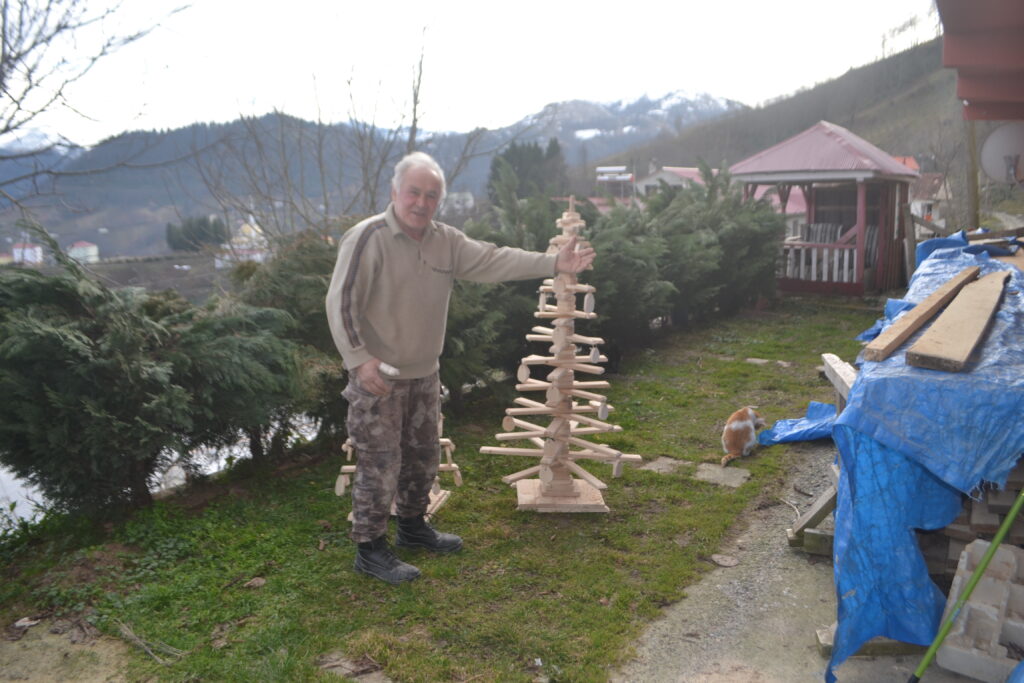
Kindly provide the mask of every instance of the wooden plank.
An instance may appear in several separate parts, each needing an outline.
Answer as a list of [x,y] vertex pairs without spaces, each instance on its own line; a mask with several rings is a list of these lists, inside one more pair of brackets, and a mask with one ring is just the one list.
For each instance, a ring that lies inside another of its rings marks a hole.
[[963,369],[975,348],[979,345],[987,330],[992,316],[999,305],[1005,281],[1009,276],[1009,271],[999,271],[985,276],[964,288],[943,313],[906,353],[907,364],[918,367],[948,371],[959,371]]
[[[923,654],[928,650],[927,646],[918,645],[890,639],[882,636],[878,636],[866,642],[853,656],[873,657],[882,656],[893,656]],[[816,637],[819,654],[825,658],[831,657],[837,623],[833,622],[830,627],[816,630]]]
[[829,557],[832,557],[833,539],[833,532],[809,528],[804,531],[804,537],[803,550],[807,553]]
[[919,329],[958,294],[967,284],[976,278],[980,271],[979,267],[973,266],[963,270],[938,288],[912,309],[905,313],[864,348],[863,355],[865,360],[880,361],[886,358],[908,338]]
[[827,378],[833,385],[839,395],[846,400],[856,377],[856,369],[851,365],[842,360],[834,354],[826,353],[821,355],[824,365],[824,372]]
[[830,485],[818,498],[812,506],[807,510],[794,522],[792,530],[795,535],[799,535],[805,532],[809,528],[816,526],[836,509],[837,491],[835,487]]
[[977,242],[1002,238],[1010,238],[1024,236],[1024,227],[1020,227],[1012,229],[999,231],[992,231],[985,233],[970,233],[966,235],[969,242]]

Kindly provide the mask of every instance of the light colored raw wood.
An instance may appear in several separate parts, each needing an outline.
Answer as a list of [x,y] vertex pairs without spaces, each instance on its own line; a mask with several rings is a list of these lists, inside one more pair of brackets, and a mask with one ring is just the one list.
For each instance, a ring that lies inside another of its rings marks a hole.
[[964,287],[943,313],[906,353],[907,364],[917,367],[948,371],[958,371],[963,369],[973,351],[978,347],[988,328],[991,319],[1000,302],[1005,281],[1009,276],[1008,270],[991,273]]
[[844,361],[834,354],[829,353],[825,353],[821,355],[823,361],[826,376],[836,389],[844,398],[848,398],[849,392],[855,380],[857,372],[855,367]]
[[518,501],[517,509],[541,512],[554,512],[558,513],[575,512],[596,512],[607,513],[610,509],[603,503],[603,498],[599,490],[584,480],[573,480],[579,494],[575,496],[556,497],[542,495],[540,491],[541,481],[536,479],[525,479],[516,482]]
[[480,449],[480,453],[489,454],[514,455],[539,457],[544,455],[543,449],[514,448],[512,447],[501,447],[485,446]]
[[[605,343],[603,339],[598,337],[593,337],[581,335],[574,333],[566,335],[566,341],[574,343],[596,346],[601,345]],[[555,334],[555,329],[541,326],[532,327],[532,331],[538,334],[547,336],[549,339]]]
[[980,271],[979,267],[973,266],[963,270],[938,288],[913,308],[902,315],[864,348],[863,355],[865,360],[880,361],[886,358],[915,332],[919,329],[960,292],[962,288],[975,279]]
[[537,465],[513,474],[502,477],[502,482],[512,485],[517,481],[536,475],[540,472],[541,466]]
[[574,310],[570,312],[564,312],[553,310],[550,306],[545,310],[539,310],[534,313],[534,317],[541,319],[567,318],[584,319],[596,319],[597,313],[589,313],[579,310]]
[[[526,340],[550,344],[548,355],[532,354],[523,358],[517,372],[516,389],[521,392],[545,391],[544,402],[516,398],[516,408],[508,408],[502,424],[505,431],[494,436],[499,441],[528,441],[538,448],[482,447],[481,453],[540,457],[539,464],[503,478],[504,482],[516,485],[520,509],[542,511],[608,512],[599,491],[607,487],[602,481],[575,463],[575,459],[589,459],[612,464],[614,476],[620,476],[624,460],[642,462],[641,456],[625,456],[613,448],[588,442],[584,437],[621,430],[618,426],[605,422],[610,409],[605,396],[589,391],[610,388],[607,381],[576,382],[576,373],[603,374],[606,370],[598,364],[608,361],[598,348],[603,339],[575,334],[575,320],[596,318],[594,286],[580,284],[573,273],[558,273],[555,277],[545,280],[539,290],[536,317],[551,319],[550,326],[534,326]],[[562,233],[549,241],[548,253],[554,253],[571,239],[577,239],[579,230],[585,224],[572,209],[574,203],[570,199],[570,209],[556,222]],[[548,415],[551,422],[547,427],[516,418],[517,415]],[[544,381],[533,378],[531,367],[546,366],[551,368]],[[582,310],[577,309],[577,297],[583,295]],[[597,419],[581,416],[583,412],[597,414]],[[587,248],[585,240],[577,240],[578,248]],[[583,354],[577,345],[590,345]]]
[[[577,284],[563,285],[564,290],[576,293],[591,293],[596,292],[596,288],[591,285],[577,283]],[[543,292],[555,292],[557,287],[553,284],[545,284],[538,289]],[[552,282],[551,280],[547,280],[544,282]]]
[[792,529],[793,533],[798,536],[804,533],[808,528],[815,527],[836,509],[837,491],[834,486],[829,486],[819,497],[812,506],[799,517],[794,523]]
[[586,481],[599,490],[603,490],[607,489],[607,485],[589,472],[574,462],[571,461],[567,463],[567,467],[575,474]]
[[[575,356],[570,359],[562,359],[550,356],[533,355],[524,357],[520,362],[527,365],[542,365],[547,364],[557,366],[570,366],[591,362],[607,362],[608,358],[600,354],[596,361],[592,361],[592,356],[589,354]],[[605,368],[599,368],[603,374]]]
[[856,378],[856,369],[851,365],[842,360],[836,355],[830,353],[826,353],[821,355],[824,365],[824,371],[826,376],[835,389],[838,396],[845,402],[848,398],[849,392]]

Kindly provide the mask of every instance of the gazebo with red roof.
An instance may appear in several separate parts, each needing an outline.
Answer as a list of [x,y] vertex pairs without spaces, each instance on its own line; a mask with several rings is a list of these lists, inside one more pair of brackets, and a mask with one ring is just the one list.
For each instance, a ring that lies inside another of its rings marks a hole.
[[753,195],[763,184],[776,187],[784,208],[794,186],[800,188],[807,199],[807,221],[799,236],[784,241],[778,283],[782,290],[857,295],[896,288],[905,283],[904,238],[906,228],[900,206],[907,203],[910,184],[919,174],[875,146],[838,125],[822,121],[810,128],[732,166],[730,170],[733,179],[745,183],[746,193]]

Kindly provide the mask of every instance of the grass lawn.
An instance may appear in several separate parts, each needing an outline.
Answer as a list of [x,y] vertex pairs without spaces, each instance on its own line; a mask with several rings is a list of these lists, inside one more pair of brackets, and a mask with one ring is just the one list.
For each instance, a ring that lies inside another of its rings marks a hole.
[[[123,623],[148,644],[164,643],[186,653],[162,665],[139,650],[126,674],[130,680],[314,680],[324,676],[317,664],[320,656],[342,652],[349,660],[373,659],[391,679],[406,681],[530,681],[540,677],[572,681],[599,681],[631,654],[631,643],[664,606],[684,598],[686,588],[711,567],[708,559],[747,507],[773,494],[795,459],[787,445],[773,446],[734,464],[751,470],[752,478],[735,491],[698,481],[689,466],[664,474],[627,467],[621,478],[612,478],[610,466],[588,463],[584,466],[607,483],[608,514],[545,514],[516,511],[516,494],[500,478],[535,463],[532,459],[479,454],[479,447],[494,444],[507,403],[476,401],[467,414],[448,415],[445,425],[465,480],[460,488],[442,476],[452,495],[434,522],[441,529],[462,535],[466,549],[451,557],[399,551],[424,572],[420,581],[394,587],[352,572],[354,546],[347,536],[350,499],[333,494],[341,455],[274,472],[236,472],[204,486],[217,494],[201,506],[184,504],[196,495],[161,503],[103,534],[56,523],[25,551],[5,554],[0,613],[6,625],[28,614],[78,612],[112,635]],[[756,404],[768,422],[802,416],[809,400],[832,402],[832,389],[816,372],[825,351],[852,362],[861,345],[852,338],[881,314],[861,302],[791,297],[771,311],[749,312],[698,330],[668,333],[654,346],[626,358],[606,393],[615,409],[608,418],[624,431],[596,439],[649,461],[662,456],[692,463],[720,461],[719,437],[725,418],[740,405]]]

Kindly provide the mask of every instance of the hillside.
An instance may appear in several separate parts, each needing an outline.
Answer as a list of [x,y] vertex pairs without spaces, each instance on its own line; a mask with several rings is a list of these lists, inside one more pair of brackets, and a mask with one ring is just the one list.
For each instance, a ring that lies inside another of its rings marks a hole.
[[963,126],[960,104],[955,95],[955,72],[941,67],[941,37],[890,57],[850,71],[840,77],[760,107],[737,112],[689,128],[674,136],[665,136],[610,158],[609,163],[628,164],[639,170],[651,165],[692,166],[701,158],[714,166],[728,166],[802,131],[821,120],[826,120],[847,128],[893,155],[909,155],[917,157],[924,170],[941,170],[962,148]]

